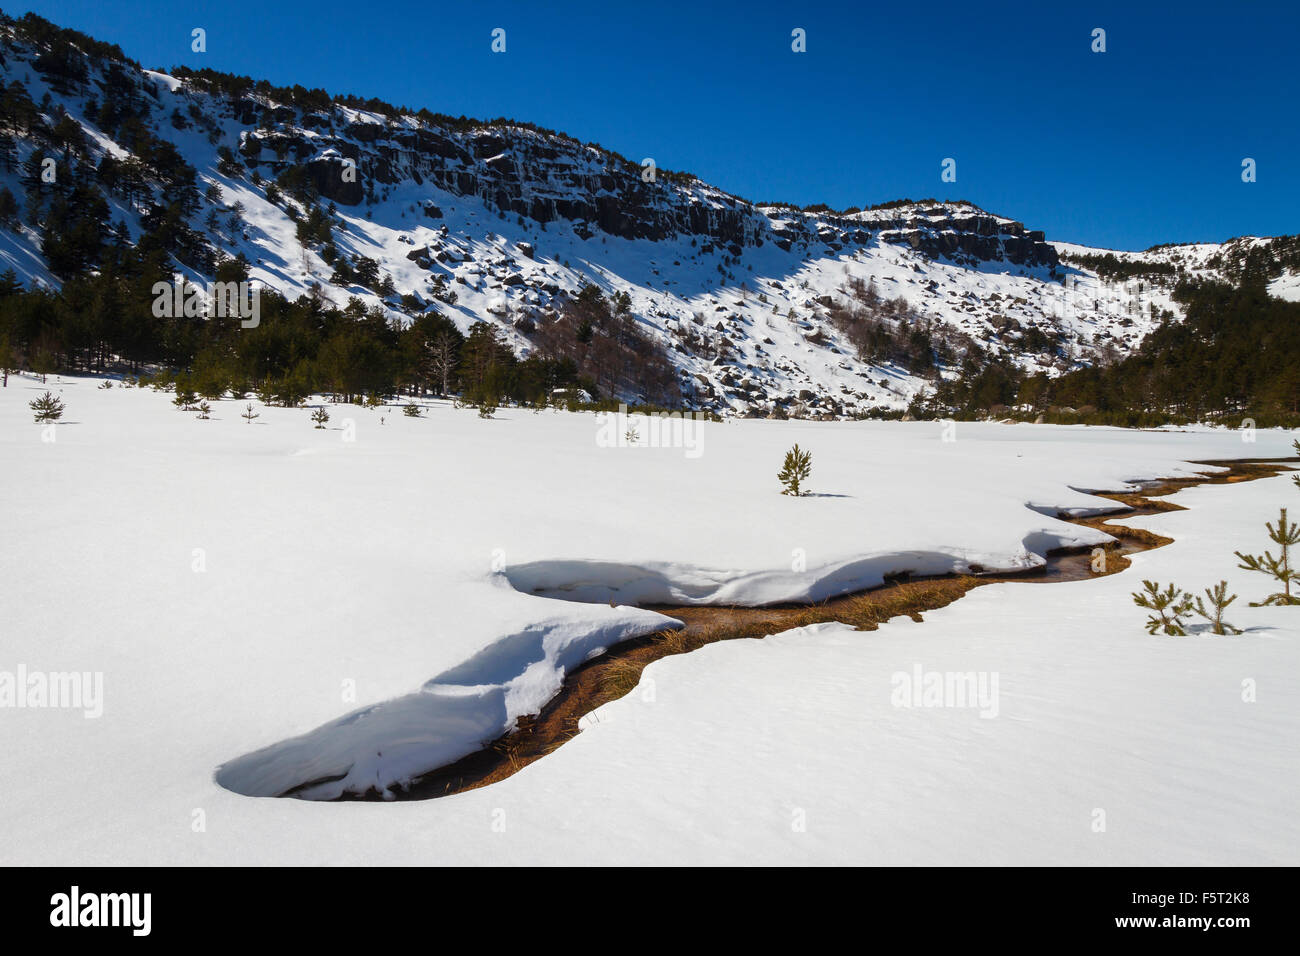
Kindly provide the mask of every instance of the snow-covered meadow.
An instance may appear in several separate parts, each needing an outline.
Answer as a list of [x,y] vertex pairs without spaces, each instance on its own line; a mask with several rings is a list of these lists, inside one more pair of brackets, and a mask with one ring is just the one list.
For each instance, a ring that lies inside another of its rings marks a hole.
[[[336,776],[313,797],[371,784],[381,788],[470,751],[549,699],[570,667],[617,640],[665,626],[663,616],[626,603],[812,600],[879,583],[886,572],[1029,566],[1049,547],[1096,542],[1097,535],[1054,516],[1112,508],[1089,492],[1199,470],[1189,460],[1288,456],[1291,433],[1151,432],[1021,425],[735,421],[691,424],[676,447],[608,447],[609,425],[591,415],[502,409],[493,420],[434,402],[421,418],[339,404],[324,431],[296,410],[217,402],[209,422],[173,408],[170,395],[73,379],[14,377],[0,393],[3,523],[0,671],[102,673],[101,716],[70,708],[0,707],[0,860],[9,863],[512,863],[516,862],[1295,863],[1299,857],[1300,611],[1250,607],[1267,582],[1235,569],[1234,549],[1263,550],[1263,523],[1300,496],[1289,478],[1188,489],[1175,499],[1191,510],[1128,520],[1176,538],[1120,575],[1063,585],[989,585],[916,624],[903,618],[867,634],[828,624],[755,641],[728,642],[651,664],[639,689],[592,714],[578,738],[502,783],[449,798],[411,803],[332,803],[247,797]],[[1242,637],[1151,638],[1129,596],[1145,576],[1198,590],[1225,577],[1242,597],[1229,612]],[[996,674],[997,707],[898,707],[899,677],[916,671]],[[812,497],[782,497],[775,474],[794,441],[813,452]],[[52,432],[34,424],[26,403],[46,389],[62,394],[69,410]]]

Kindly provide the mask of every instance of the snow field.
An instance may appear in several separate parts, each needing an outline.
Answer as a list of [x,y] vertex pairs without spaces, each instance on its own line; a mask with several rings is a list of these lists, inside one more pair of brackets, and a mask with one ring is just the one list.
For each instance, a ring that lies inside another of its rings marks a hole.
[[[0,552],[5,625],[0,667],[103,673],[103,716],[58,709],[0,709],[1,859],[12,863],[457,862],[1296,862],[1296,623],[1291,609],[1247,609],[1266,584],[1233,569],[1232,549],[1263,549],[1263,522],[1296,497],[1289,479],[1196,488],[1177,496],[1193,510],[1130,520],[1176,538],[1120,576],[1068,584],[986,586],[948,608],[860,635],[832,625],[716,646],[651,665],[639,689],[592,715],[580,737],[501,784],[442,800],[389,805],[253,799],[217,784],[223,765],[248,792],[269,792],[334,774],[383,788],[492,738],[551,694],[568,667],[622,637],[663,627],[664,617],[621,604],[663,591],[742,604],[823,595],[929,559],[1014,568],[1037,562],[1042,551],[1092,534],[1053,517],[1114,507],[1086,491],[1198,470],[1189,460],[1288,455],[1289,433],[1188,432],[959,424],[950,443],[937,423],[710,422],[697,459],[676,448],[600,448],[593,415],[502,409],[494,421],[435,402],[422,418],[334,405],[329,429],[313,430],[307,411],[260,407],[252,425],[237,417],[243,402],[217,402],[211,422],[174,410],[167,394],[95,387],[94,380],[12,378],[0,398],[7,545]],[[1224,576],[1241,596],[1228,618],[1250,630],[1242,638],[1149,638],[1128,596],[1148,576],[1198,590]],[[920,664],[925,671],[999,674],[996,718],[967,707],[894,707],[892,678]],[[774,474],[793,442],[813,451],[812,498],[782,497]],[[49,387],[69,408],[48,442],[25,404]],[[526,593],[544,587],[586,587],[587,604]],[[1258,682],[1256,703],[1241,701],[1244,679]],[[1092,832],[1093,810],[1106,811],[1107,831]]]

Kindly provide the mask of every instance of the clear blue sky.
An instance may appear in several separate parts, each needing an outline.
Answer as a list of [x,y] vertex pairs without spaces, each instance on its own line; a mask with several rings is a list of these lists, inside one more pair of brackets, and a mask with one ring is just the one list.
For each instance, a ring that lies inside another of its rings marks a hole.
[[[159,0],[43,0],[5,9],[13,16],[28,10],[113,43],[149,68],[183,64],[368,96],[449,114],[526,120],[607,146],[635,160],[652,156],[661,168],[686,170],[745,198],[849,206],[905,197],[965,198],[1062,239],[1118,248],[1300,231],[1300,2],[997,2],[786,3],[703,0],[696,2],[373,3],[283,0],[164,3]],[[207,29],[207,53],[190,52],[190,30]],[[957,159],[957,183],[940,182],[943,158]],[[507,53],[490,52],[492,28],[506,29]],[[1107,29],[1107,53],[1090,52],[1094,27]],[[1241,182],[1242,158],[1258,161],[1257,183]],[[791,52],[791,29],[807,31],[807,53]]]

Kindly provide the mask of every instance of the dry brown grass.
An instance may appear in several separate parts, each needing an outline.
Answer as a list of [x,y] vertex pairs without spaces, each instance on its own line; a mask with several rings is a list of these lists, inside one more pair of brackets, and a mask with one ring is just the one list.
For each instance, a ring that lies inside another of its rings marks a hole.
[[602,669],[599,680],[600,696],[606,700],[613,700],[623,697],[638,685],[645,664],[637,660],[617,658],[610,661],[608,665]]

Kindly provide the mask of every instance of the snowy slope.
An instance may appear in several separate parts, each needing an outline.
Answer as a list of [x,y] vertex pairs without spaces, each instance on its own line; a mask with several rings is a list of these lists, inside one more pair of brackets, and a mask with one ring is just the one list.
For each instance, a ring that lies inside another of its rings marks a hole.
[[1290,272],[1286,273],[1271,281],[1268,287],[1270,294],[1274,297],[1293,302],[1300,301],[1300,273]]
[[1239,237],[1220,243],[1188,243],[1157,246],[1143,251],[1112,250],[1059,241],[1051,243],[1067,264],[1079,257],[1112,256],[1124,263],[1144,264],[1175,269],[1174,276],[1151,276],[1125,281],[1109,281],[1097,278],[1096,294],[1109,296],[1118,301],[1137,301],[1140,309],[1153,308],[1181,316],[1181,309],[1169,294],[1178,279],[1232,281],[1239,280],[1243,262],[1252,255],[1257,256],[1269,274],[1268,292],[1278,298],[1295,302],[1300,284],[1296,268],[1284,264],[1294,261],[1297,242],[1294,236],[1276,238],[1260,237]]
[[[667,348],[689,402],[727,412],[764,414],[805,402],[811,414],[850,416],[878,407],[902,408],[927,381],[918,369],[862,358],[833,321],[834,310],[855,305],[855,282],[908,306],[889,321],[903,338],[918,328],[951,348],[950,365],[971,346],[1010,356],[1027,369],[1055,373],[1132,350],[1165,311],[1180,314],[1165,285],[1139,290],[1057,262],[1057,253],[1098,251],[1046,240],[1022,224],[959,202],[916,202],[842,214],[753,205],[693,178],[666,174],[645,184],[639,165],[555,133],[514,125],[459,124],[407,115],[393,117],[336,103],[324,111],[289,106],[255,90],[237,97],[209,91],[203,84],[119,63],[151,110],[146,124],[198,171],[200,193],[219,188],[191,220],[220,254],[248,258],[253,279],[293,297],[318,289],[338,306],[354,296],[386,308],[396,323],[434,307],[466,330],[476,319],[499,323],[521,355],[534,348],[529,330],[548,321],[561,297],[589,282],[630,296],[633,314]],[[298,242],[294,217],[306,212],[298,199],[267,200],[267,183],[290,167],[305,169],[333,207],[333,244],[343,256],[372,258],[398,292],[386,298],[362,286],[333,285],[322,247]],[[32,65],[38,52],[12,40],[0,75],[25,87],[49,124],[64,110],[83,128],[93,159],[131,154],[97,127],[90,110],[108,64],[87,56],[88,82],[62,90]],[[26,284],[59,285],[40,255],[38,232],[21,224],[0,232],[0,267],[12,268]],[[138,240],[144,203],[107,194],[113,223]],[[1182,246],[1155,255],[1197,272],[1220,247]],[[36,145],[19,136],[16,169],[0,175],[0,184],[22,197],[21,168]],[[217,150],[229,148],[242,162],[222,175]],[[344,160],[357,163],[355,185],[343,180]],[[415,310],[400,307],[403,293],[416,296]]]

